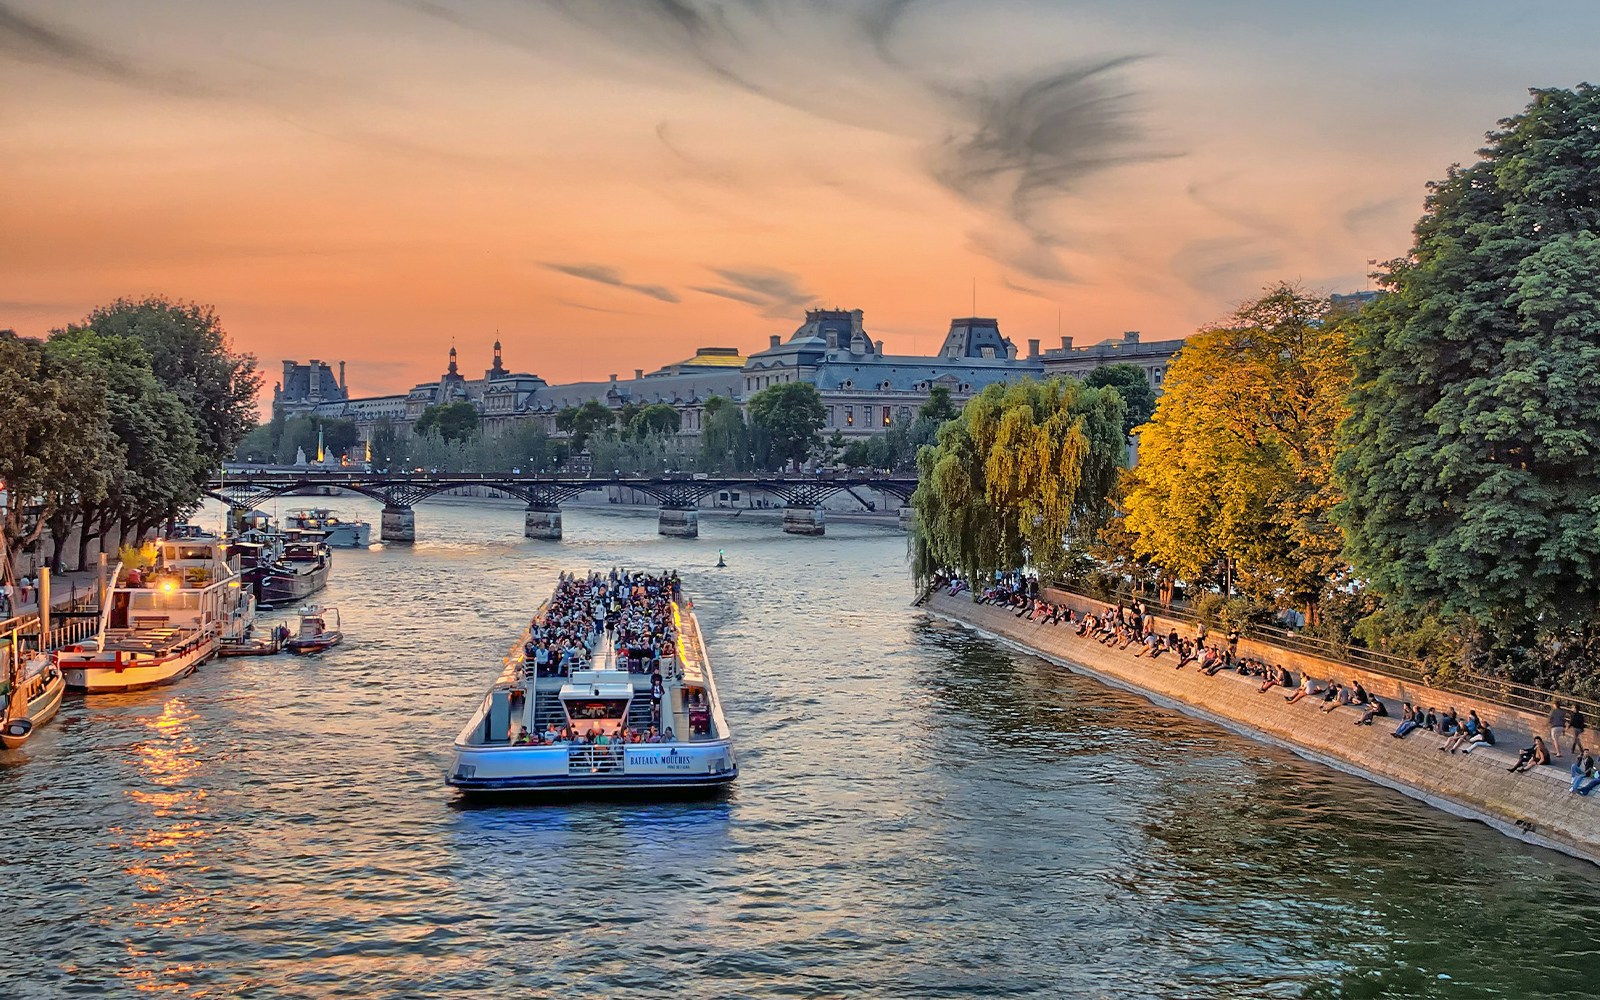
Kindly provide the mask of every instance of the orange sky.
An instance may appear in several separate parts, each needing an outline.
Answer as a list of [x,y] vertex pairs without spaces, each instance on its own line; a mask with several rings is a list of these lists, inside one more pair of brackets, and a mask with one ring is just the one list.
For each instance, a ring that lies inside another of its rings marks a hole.
[[0,99],[7,149],[0,161],[0,326],[37,336],[116,296],[156,292],[215,304],[238,346],[260,356],[269,387],[282,358],[347,360],[354,393],[395,392],[439,373],[452,338],[469,373],[486,367],[497,330],[510,367],[561,381],[657,367],[708,343],[755,349],[795,327],[806,304],[858,307],[890,351],[931,352],[954,314],[992,314],[1016,343],[1068,333],[1083,342],[1138,328],[1148,340],[1185,335],[1277,278],[1331,291],[1362,288],[1366,260],[1403,253],[1428,180],[1471,155],[1495,120],[1522,107],[1528,86],[1573,85],[1589,73],[1600,10],[1588,4],[1542,4],[1534,15],[1487,3],[1341,5],[1339,12],[1263,2],[986,3],[627,3],[413,0],[62,4],[0,0]]

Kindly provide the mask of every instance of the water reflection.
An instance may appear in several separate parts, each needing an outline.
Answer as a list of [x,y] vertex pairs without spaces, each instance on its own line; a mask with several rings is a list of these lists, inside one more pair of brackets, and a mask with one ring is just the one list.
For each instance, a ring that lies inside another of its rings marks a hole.
[[[25,876],[12,883],[13,932],[0,938],[0,960],[52,977],[37,993],[165,991],[178,995],[451,997],[486,991],[516,995],[869,996],[1582,996],[1597,958],[1587,930],[1600,914],[1596,870],[1515,844],[1481,828],[928,621],[905,605],[904,538],[895,532],[831,524],[824,539],[784,537],[773,523],[705,518],[700,542],[658,538],[653,517],[569,509],[562,543],[521,542],[521,509],[421,504],[417,547],[338,553],[327,601],[340,606],[349,641],[321,658],[216,661],[173,689],[70,703],[21,758],[0,756],[0,791],[15,820],[8,830]],[[527,615],[563,568],[679,566],[696,601],[740,751],[742,777],[728,798],[706,802],[465,807],[442,783],[450,744]],[[335,502],[374,521],[378,508]]]

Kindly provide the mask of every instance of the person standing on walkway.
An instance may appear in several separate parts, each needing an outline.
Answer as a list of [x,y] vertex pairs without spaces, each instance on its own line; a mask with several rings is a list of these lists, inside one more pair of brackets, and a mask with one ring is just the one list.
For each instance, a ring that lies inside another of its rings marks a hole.
[[1553,701],[1553,706],[1549,718],[1549,723],[1551,739],[1549,747],[1553,759],[1561,756],[1560,750],[1568,723],[1569,715],[1566,709],[1562,707],[1559,701]]
[[1572,709],[1570,709],[1566,725],[1568,735],[1571,740],[1571,752],[1576,756],[1584,754],[1587,748],[1584,742],[1584,737],[1587,726],[1587,721],[1582,709],[1578,704],[1574,703]]

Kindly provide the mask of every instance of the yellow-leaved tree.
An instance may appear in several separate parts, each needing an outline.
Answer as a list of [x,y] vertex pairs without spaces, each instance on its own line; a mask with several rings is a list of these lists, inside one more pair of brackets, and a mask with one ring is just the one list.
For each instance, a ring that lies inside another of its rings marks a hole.
[[1090,388],[1075,380],[1062,378],[1041,382],[1031,380],[991,385],[967,403],[960,416],[940,426],[936,442],[918,452],[919,485],[912,499],[915,516],[912,539],[916,574],[924,580],[940,567],[960,569],[972,578],[1000,569],[1016,569],[1029,561],[1047,575],[1059,571],[1066,557],[1065,542],[1071,535],[1092,533],[1105,518],[1107,496],[1126,458],[1122,422],[1125,404],[1114,388]]
[[1333,457],[1351,378],[1348,328],[1352,314],[1288,285],[1279,285],[1237,311],[1228,323],[1195,334],[1170,364],[1153,418],[1140,429],[1138,465],[1127,473],[1123,525],[1136,537],[1135,548],[1170,576],[1192,583],[1219,582],[1261,599],[1303,607],[1314,622],[1323,596],[1344,576],[1343,537],[1328,515],[1340,498],[1332,479]]

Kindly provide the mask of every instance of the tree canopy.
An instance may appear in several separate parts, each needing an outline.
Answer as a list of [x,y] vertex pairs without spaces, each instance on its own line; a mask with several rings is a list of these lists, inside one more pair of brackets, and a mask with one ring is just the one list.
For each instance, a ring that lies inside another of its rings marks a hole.
[[825,420],[825,410],[817,387],[805,382],[789,382],[767,387],[752,395],[748,404],[750,422],[763,432],[769,459],[768,466],[776,468],[790,463],[797,468],[822,444],[820,432]]
[[1353,565],[1397,606],[1436,609],[1526,631],[1541,621],[1592,619],[1600,597],[1600,236],[1600,91],[1585,84],[1574,90],[1536,90],[1525,112],[1501,122],[1477,162],[1432,185],[1409,257],[1389,263],[1384,282],[1390,294],[1370,307],[1354,342],[1354,384],[1337,471],[1346,499],[1339,511]]
[[912,498],[914,570],[923,579],[940,567],[958,568],[974,579],[993,570],[1015,568],[1029,561],[1045,573],[1059,572],[1067,558],[1066,541],[1073,535],[1091,534],[1105,518],[1107,497],[1127,456],[1122,427],[1125,405],[1114,389],[1087,387],[1075,380],[1060,378],[1042,382],[1029,380],[988,386],[968,403],[960,415],[939,427],[936,444],[923,448],[916,459],[921,480]]
[[1149,421],[1154,413],[1156,402],[1156,393],[1143,369],[1128,363],[1099,366],[1084,378],[1084,384],[1093,387],[1111,386],[1121,395],[1127,408],[1124,424],[1125,433],[1131,433],[1133,429]]
[[1342,537],[1328,515],[1339,496],[1331,481],[1335,438],[1349,384],[1348,323],[1332,312],[1329,302],[1282,284],[1238,310],[1228,323],[1196,334],[1170,363],[1155,413],[1141,433],[1138,464],[1127,474],[1125,528],[1136,536],[1135,548],[1171,576],[1195,583],[1211,577],[1221,580],[1227,559],[1241,590],[1261,598],[1313,607],[1340,576]]
[[595,400],[589,400],[578,406],[569,406],[557,413],[555,421],[557,429],[568,434],[571,450],[577,452],[584,450],[592,436],[613,425],[615,417],[609,408]]
[[424,409],[414,424],[413,432],[421,437],[435,431],[446,441],[462,442],[471,437],[479,428],[479,416],[474,406],[465,400],[442,404],[433,404]]

